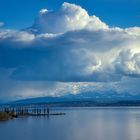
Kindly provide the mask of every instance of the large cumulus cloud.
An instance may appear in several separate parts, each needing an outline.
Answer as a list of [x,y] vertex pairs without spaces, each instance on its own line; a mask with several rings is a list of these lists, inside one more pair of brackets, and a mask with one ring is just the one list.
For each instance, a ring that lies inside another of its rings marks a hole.
[[[64,3],[59,10],[55,11],[50,11],[46,9],[42,9],[39,13],[34,22],[32,26],[18,31],[6,29],[0,29],[0,68],[5,70],[11,71],[8,73],[7,80],[9,81],[13,80],[23,82],[49,82],[53,83],[59,82],[75,82],[76,86],[80,82],[94,82],[93,85],[98,82],[99,85],[104,84],[103,82],[108,82],[108,85],[111,85],[109,83],[121,81],[125,77],[133,79],[140,77],[140,27],[133,27],[124,29],[117,27],[112,28],[107,25],[94,15],[90,16],[86,10],[79,6],[72,4]],[[84,83],[79,85],[85,86]],[[3,79],[6,81],[6,78]]]
[[97,81],[99,82],[120,80],[123,76],[127,76],[140,75],[139,71],[140,67],[139,62],[139,45],[140,43],[138,35],[131,35],[124,30],[110,29],[108,30],[99,30],[95,31],[83,30],[73,31],[55,35],[45,34],[41,34],[35,35],[24,31],[16,32],[10,31],[6,37],[4,33],[7,31],[2,31],[3,34],[1,38],[1,42],[2,46],[0,48],[0,63],[1,67],[13,68],[15,69],[11,75],[12,78],[20,80],[41,80],[52,81],[75,82],[88,82]]
[[100,20],[98,17],[94,16],[89,16],[86,10],[81,8],[81,7],[76,5],[67,3],[65,2],[58,11],[49,11],[46,9],[42,9],[39,13],[35,21],[35,22],[31,28],[28,28],[34,31],[36,31],[40,33],[60,33],[73,30],[83,29],[90,29],[94,30],[101,29],[107,29],[108,27],[106,24],[101,21]]

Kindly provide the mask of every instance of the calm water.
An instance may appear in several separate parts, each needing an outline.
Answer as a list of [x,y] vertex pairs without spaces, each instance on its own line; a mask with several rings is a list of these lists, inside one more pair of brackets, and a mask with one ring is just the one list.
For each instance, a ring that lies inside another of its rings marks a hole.
[[12,120],[5,122],[0,122],[0,140],[140,140],[140,108],[70,108],[72,109],[64,110],[60,110],[67,113],[66,114],[65,116],[52,116],[48,118],[49,117],[30,117],[20,118]]

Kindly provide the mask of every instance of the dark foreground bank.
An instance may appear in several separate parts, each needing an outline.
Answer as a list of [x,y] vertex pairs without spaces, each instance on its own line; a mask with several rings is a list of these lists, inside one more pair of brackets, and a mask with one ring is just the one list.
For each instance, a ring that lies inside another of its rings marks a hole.
[[0,121],[4,121],[15,118],[18,116],[13,112],[0,112]]

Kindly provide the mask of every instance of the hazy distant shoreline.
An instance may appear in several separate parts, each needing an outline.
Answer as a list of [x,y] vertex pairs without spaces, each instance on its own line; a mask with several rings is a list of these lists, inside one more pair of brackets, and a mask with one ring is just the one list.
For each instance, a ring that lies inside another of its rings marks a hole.
[[1,106],[7,105],[10,106],[15,106],[20,105],[18,106],[22,105],[20,106],[37,105],[46,105],[50,107],[126,107],[124,106],[129,107],[139,107],[140,105],[140,100],[134,100],[132,101],[68,101],[64,102],[66,101],[56,102],[41,102],[27,101],[23,101],[13,102],[1,104]]

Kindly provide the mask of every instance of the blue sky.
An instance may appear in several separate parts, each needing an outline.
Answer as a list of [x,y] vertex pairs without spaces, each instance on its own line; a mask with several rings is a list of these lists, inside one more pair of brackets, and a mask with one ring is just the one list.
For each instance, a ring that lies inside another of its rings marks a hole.
[[[140,26],[140,1],[138,0],[67,0],[67,2],[74,3],[80,5],[88,11],[90,15],[94,14],[99,17],[105,22],[109,25],[112,26],[128,27],[133,26]],[[12,28],[17,29],[24,28],[31,25],[33,22],[35,17],[40,9],[45,8],[52,10],[58,9],[60,6],[64,1],[62,0],[21,0],[23,1],[15,0],[0,0],[0,21],[3,21],[5,24],[5,28]]]
[[140,94],[140,24],[140,1],[136,0],[93,0],[79,0],[65,2],[56,0],[25,0],[21,1],[17,0],[0,0],[1,4],[0,5],[0,100],[10,100],[34,97],[55,96],[59,96],[69,94],[76,94],[88,92],[93,93],[97,92],[101,94],[106,94],[113,91],[117,94],[121,94],[125,93],[134,95],[135,94]]

